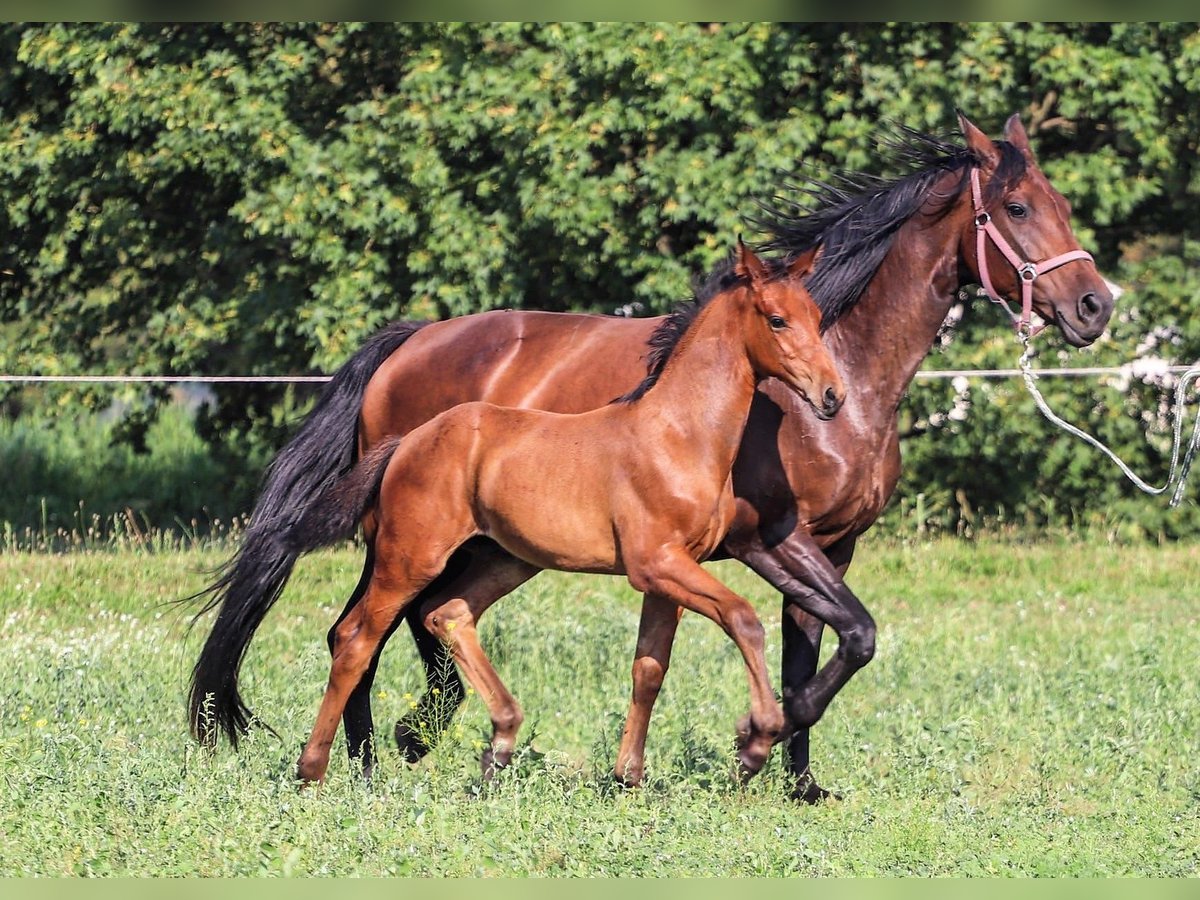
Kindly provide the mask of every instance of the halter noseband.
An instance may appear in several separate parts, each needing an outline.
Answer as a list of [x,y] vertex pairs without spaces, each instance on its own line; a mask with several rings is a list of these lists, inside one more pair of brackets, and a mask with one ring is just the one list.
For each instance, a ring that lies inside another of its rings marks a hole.
[[[1073,250],[1036,263],[1022,259],[1000,232],[984,208],[978,167],[972,167],[970,174],[976,232],[977,264],[983,288],[990,300],[1004,306],[1012,319],[1018,334],[1024,337],[1031,337],[1043,329],[1045,325],[1033,330],[1031,324],[1033,283],[1036,278],[1072,261],[1081,260],[1094,261],[1092,255],[1081,249]],[[991,238],[993,244],[1016,270],[1021,286],[1022,309],[1019,319],[992,284],[986,259],[986,238]]]

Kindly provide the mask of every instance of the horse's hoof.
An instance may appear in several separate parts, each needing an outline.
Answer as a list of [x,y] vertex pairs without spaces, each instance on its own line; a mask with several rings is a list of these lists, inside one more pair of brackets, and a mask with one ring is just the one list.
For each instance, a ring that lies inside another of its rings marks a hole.
[[623,789],[635,789],[640,787],[643,782],[643,772],[639,770],[635,772],[629,770],[623,774],[614,771],[613,776],[613,780],[616,785]]
[[433,749],[420,736],[418,731],[405,719],[401,719],[396,723],[394,734],[398,748],[405,761],[411,764],[417,763]]
[[811,775],[807,774],[800,778],[791,794],[791,799],[797,802],[813,805],[827,801],[837,801],[843,799],[840,795],[820,786]]

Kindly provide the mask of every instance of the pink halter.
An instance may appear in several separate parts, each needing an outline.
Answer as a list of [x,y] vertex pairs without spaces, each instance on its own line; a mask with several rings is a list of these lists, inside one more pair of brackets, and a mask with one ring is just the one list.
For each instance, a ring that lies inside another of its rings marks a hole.
[[[989,299],[1004,306],[1010,316],[1019,335],[1031,337],[1045,327],[1031,328],[1033,282],[1040,275],[1045,274],[1069,262],[1079,260],[1094,261],[1092,255],[1081,249],[1070,251],[1037,263],[1023,260],[999,231],[984,208],[978,168],[973,166],[970,173],[973,204],[977,238],[977,263],[982,285]],[[1021,283],[1022,310],[1019,318],[1012,311],[1005,300],[994,287],[988,270],[985,239],[990,237],[991,241],[1017,272]]]

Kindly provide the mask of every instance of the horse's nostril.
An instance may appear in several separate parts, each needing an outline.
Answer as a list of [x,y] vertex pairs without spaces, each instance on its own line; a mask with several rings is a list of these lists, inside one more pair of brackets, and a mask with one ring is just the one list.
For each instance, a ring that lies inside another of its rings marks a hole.
[[1094,292],[1087,292],[1080,297],[1078,304],[1078,311],[1081,318],[1085,320],[1095,317],[1101,310],[1101,305]]
[[823,399],[824,407],[827,411],[835,411],[840,407],[841,401],[838,395],[832,387],[826,389]]

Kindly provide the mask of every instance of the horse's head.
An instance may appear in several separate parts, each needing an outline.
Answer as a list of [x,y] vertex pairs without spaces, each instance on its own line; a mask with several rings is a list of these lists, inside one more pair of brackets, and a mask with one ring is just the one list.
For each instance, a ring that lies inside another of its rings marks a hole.
[[801,280],[811,269],[815,251],[805,252],[791,262],[781,274],[772,274],[767,267],[739,238],[734,274],[749,281],[747,290],[751,299],[747,332],[747,345],[752,366],[760,377],[775,376],[796,391],[809,403],[820,418],[829,420],[840,408],[845,398],[846,390],[834,362],[820,338],[820,312]]
[[1089,255],[1082,251],[1070,225],[1070,204],[1049,182],[1035,162],[1023,124],[1016,114],[1007,121],[1004,136],[1007,146],[995,143],[961,114],[960,121],[967,145],[979,163],[971,175],[975,206],[971,227],[964,234],[962,254],[987,292],[995,297],[1029,305],[1047,322],[1056,325],[1070,344],[1079,347],[1093,343],[1103,331],[1113,310],[1113,295]]

